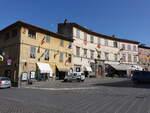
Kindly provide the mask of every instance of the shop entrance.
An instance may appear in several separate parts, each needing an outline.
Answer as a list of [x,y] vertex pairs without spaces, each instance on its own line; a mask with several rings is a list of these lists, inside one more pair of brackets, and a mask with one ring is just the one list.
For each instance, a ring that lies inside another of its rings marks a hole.
[[67,69],[59,68],[56,66],[56,75],[57,79],[61,80],[65,78],[65,76],[67,73],[68,72]]

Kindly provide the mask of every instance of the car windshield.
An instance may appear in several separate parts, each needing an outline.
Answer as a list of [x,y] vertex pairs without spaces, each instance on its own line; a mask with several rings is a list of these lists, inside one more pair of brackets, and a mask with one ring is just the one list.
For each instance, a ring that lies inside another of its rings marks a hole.
[[74,76],[77,76],[77,73],[74,73]]
[[9,78],[5,77],[0,77],[0,80],[9,80]]

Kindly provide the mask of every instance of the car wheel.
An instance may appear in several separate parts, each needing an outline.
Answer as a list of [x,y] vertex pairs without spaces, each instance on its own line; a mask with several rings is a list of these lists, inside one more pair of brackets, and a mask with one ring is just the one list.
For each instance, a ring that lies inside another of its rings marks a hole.
[[76,81],[80,82],[82,80],[79,79]]
[[65,79],[64,78],[64,82],[67,82],[69,80]]

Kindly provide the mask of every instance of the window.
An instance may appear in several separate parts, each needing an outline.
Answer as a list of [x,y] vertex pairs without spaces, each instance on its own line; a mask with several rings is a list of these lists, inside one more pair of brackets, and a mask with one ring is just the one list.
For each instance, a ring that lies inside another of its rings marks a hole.
[[87,49],[84,49],[84,57],[87,57]]
[[64,44],[64,40],[60,40],[60,46],[62,46],[63,48]]
[[34,39],[36,39],[36,32],[33,30],[29,30],[28,32],[28,36]]
[[126,62],[126,55],[124,53],[122,56],[122,61],[125,62]]
[[12,30],[12,37],[16,37],[17,35],[17,29],[13,29],[15,30]]
[[114,60],[117,61],[118,59],[118,58],[117,54],[114,54]]
[[145,60],[145,65],[147,62],[147,58],[143,59]]
[[90,38],[90,42],[93,43],[94,43],[94,38],[91,34]]
[[91,62],[90,65],[90,66],[92,69],[92,71],[95,71],[95,64]]
[[76,67],[76,72],[80,72],[81,68],[80,70],[80,67]]
[[47,43],[50,43],[50,36],[45,36],[45,39]]
[[109,53],[105,52],[105,60],[109,60]]
[[99,60],[101,57],[101,51],[98,51],[97,54],[98,54],[97,57]]
[[137,62],[137,56],[134,56],[134,62]]
[[60,52],[59,61],[59,62],[63,62],[63,56],[64,56],[62,52]]
[[72,42],[69,42],[69,44],[68,48],[71,49],[72,47]]
[[87,35],[84,31],[84,40],[87,40]]
[[125,44],[122,44],[122,49],[125,50]]
[[71,54],[68,54],[68,62],[71,63],[72,59]]
[[131,45],[128,45],[128,50],[131,50]]
[[77,46],[76,49],[76,56],[80,56],[80,47]]
[[133,51],[137,51],[137,50],[136,46],[133,46]]
[[49,50],[45,50],[45,57],[44,55],[45,60],[49,60]]
[[117,48],[118,47],[118,43],[117,42],[113,42],[114,47]]
[[30,52],[30,58],[36,58],[36,47],[32,46],[31,45]]
[[76,31],[76,37],[79,38],[80,38],[80,30],[78,28]]
[[131,62],[131,54],[128,54],[128,62]]
[[97,39],[97,43],[100,45],[101,44],[99,36]]
[[91,53],[90,56],[91,59],[94,59],[94,50],[90,50]]
[[105,46],[108,46],[108,40],[105,40]]

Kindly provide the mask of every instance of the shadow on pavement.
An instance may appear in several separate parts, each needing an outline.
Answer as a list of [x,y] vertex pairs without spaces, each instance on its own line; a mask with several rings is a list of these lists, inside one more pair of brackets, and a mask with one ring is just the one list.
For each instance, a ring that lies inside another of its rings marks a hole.
[[150,83],[141,83],[135,84],[130,80],[122,80],[124,81],[120,81],[105,83],[101,83],[91,84],[94,86],[102,86],[115,87],[122,87],[135,88],[148,88],[149,90],[150,86]]

